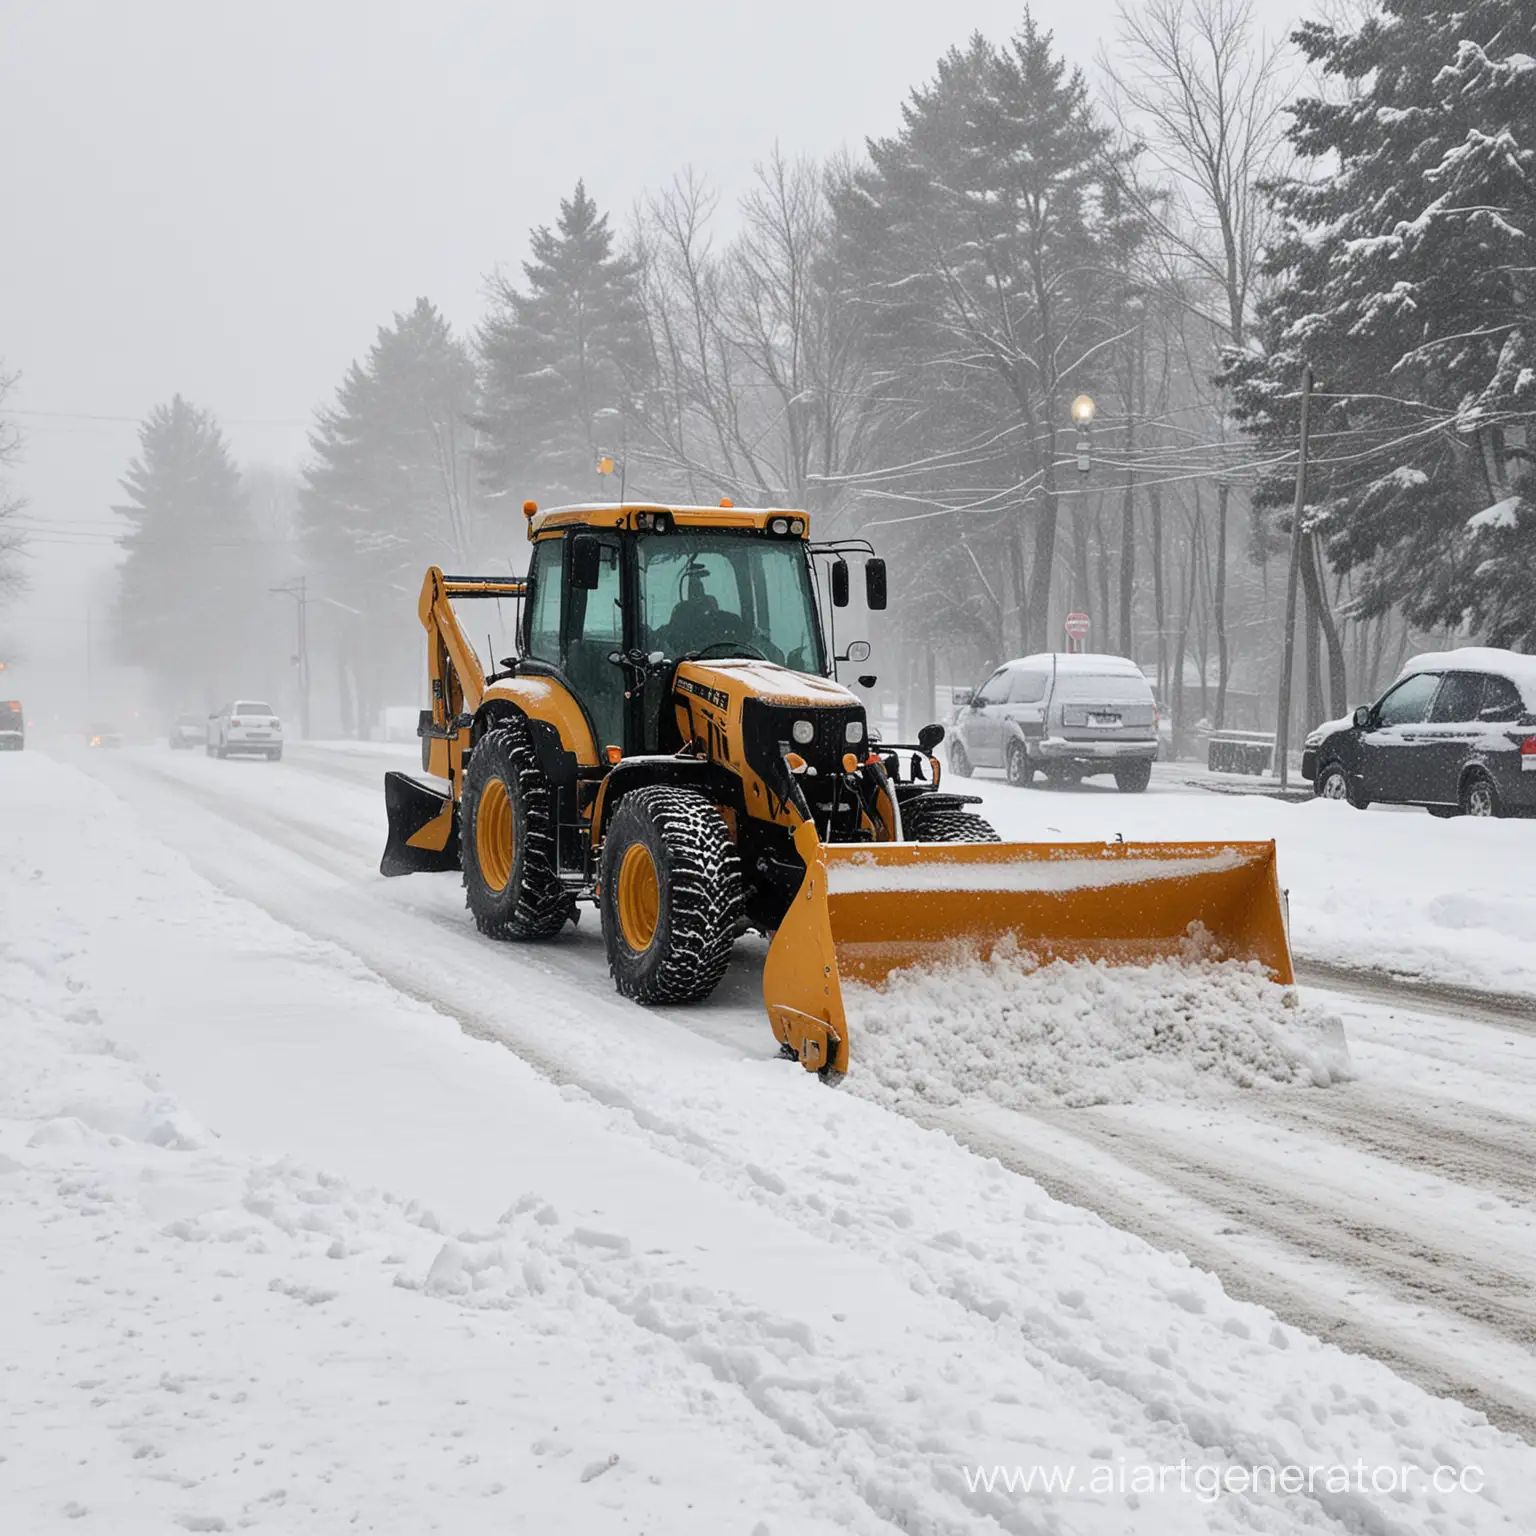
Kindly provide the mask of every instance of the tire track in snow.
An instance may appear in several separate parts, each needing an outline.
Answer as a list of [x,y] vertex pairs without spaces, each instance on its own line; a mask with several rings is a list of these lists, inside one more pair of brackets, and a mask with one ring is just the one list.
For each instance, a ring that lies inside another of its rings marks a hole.
[[[1332,1088],[1325,1099],[1277,1098],[1255,1106],[1261,1114],[1276,1122],[1308,1132],[1317,1132],[1403,1166],[1441,1175],[1472,1190],[1499,1193],[1521,1204],[1536,1201],[1536,1123],[1524,1123],[1505,1117],[1513,1134],[1508,1138],[1475,1131],[1437,1114],[1400,1107],[1353,1083]],[[1494,1120],[1492,1113],[1483,1113],[1484,1124]]]
[[1536,1289],[1530,1279],[1432,1243],[1416,1235],[1290,1192],[1247,1168],[1240,1172],[1204,1159],[1163,1135],[1119,1122],[1111,1126],[1079,1111],[1043,1111],[1037,1117],[1122,1159],[1233,1220],[1258,1226],[1300,1251],[1334,1261],[1376,1280],[1410,1301],[1427,1302],[1495,1330],[1525,1348],[1536,1346]]
[[[1230,1295],[1266,1307],[1285,1322],[1349,1352],[1370,1356],[1436,1395],[1454,1398],[1487,1415],[1492,1423],[1536,1445],[1536,1395],[1478,1377],[1461,1359],[1373,1319],[1368,1305],[1341,1304],[1326,1295],[1310,1293],[1263,1261],[1236,1255],[1223,1238],[1233,1235],[1230,1227],[1214,1234],[1150,1206],[1132,1189],[1063,1149],[1044,1150],[1027,1136],[977,1124],[962,1111],[921,1107],[908,1112],[917,1122],[952,1135],[980,1156],[992,1157],[1012,1171],[1034,1179],[1056,1199],[1092,1211],[1107,1222],[1158,1247],[1182,1251],[1192,1264],[1217,1275]],[[1335,1222],[1331,1212],[1318,1208],[1321,1223],[1285,1234],[1270,1230],[1260,1234],[1277,1240],[1282,1248],[1308,1255],[1317,1248],[1316,1237]],[[1358,1278],[1349,1254],[1332,1253],[1327,1259]],[[1091,1143],[1063,1112],[1064,1137]],[[1109,1145],[1104,1151],[1125,1167],[1124,1149]],[[1249,1200],[1241,1198],[1236,1215],[1240,1220],[1251,1215]],[[1233,1193],[1246,1197],[1247,1189],[1233,1180]],[[1161,1183],[1163,1170],[1155,1169],[1147,1177]],[[1211,1208],[1200,1193],[1193,1196],[1203,1208]]]

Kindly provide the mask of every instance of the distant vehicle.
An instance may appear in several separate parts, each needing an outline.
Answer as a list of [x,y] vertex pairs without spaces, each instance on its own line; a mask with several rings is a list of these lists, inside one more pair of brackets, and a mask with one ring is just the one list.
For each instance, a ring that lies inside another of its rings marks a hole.
[[281,759],[283,739],[280,721],[268,703],[250,700],[238,700],[225,706],[208,718],[205,747],[206,755],[224,758],[234,755],[257,755],[275,761]]
[[87,728],[86,735],[87,746],[91,748],[120,748],[124,742],[121,733],[114,725],[98,724]]
[[207,739],[207,728],[205,720],[197,714],[184,713],[177,716],[168,733],[171,750],[190,750],[205,743]]
[[25,748],[25,724],[22,704],[16,700],[0,701],[0,750],[16,751]]
[[1122,792],[1142,792],[1149,784],[1152,762],[1159,752],[1158,713],[1150,683],[1132,660],[1114,655],[1043,653],[1004,663],[974,693],[955,689],[956,718],[949,754],[952,771],[966,777],[974,767],[1003,768],[1012,784],[1031,785],[1038,771],[1053,783],[1074,783],[1095,774],[1112,774]]
[[1464,648],[1418,656],[1408,663],[1393,686],[1374,704],[1357,708],[1350,718],[1324,723],[1305,739],[1301,773],[1321,798],[1346,800],[1362,810],[1374,802],[1425,806],[1433,816],[1501,816],[1536,813],[1536,657],[1490,648]]

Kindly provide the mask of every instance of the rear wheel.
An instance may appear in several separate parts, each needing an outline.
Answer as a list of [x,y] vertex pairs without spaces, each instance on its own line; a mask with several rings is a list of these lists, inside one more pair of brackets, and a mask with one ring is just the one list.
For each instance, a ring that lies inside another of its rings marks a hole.
[[553,937],[574,913],[573,901],[560,883],[556,869],[555,799],[520,720],[514,720],[488,732],[474,747],[465,775],[460,814],[462,864],[467,903],[482,934],[505,940],[539,940]]
[[1151,772],[1151,760],[1141,759],[1117,765],[1114,770],[1114,777],[1118,791],[1128,793],[1139,793],[1145,791],[1149,785]]
[[1006,774],[1009,784],[1021,787],[1029,787],[1034,783],[1035,771],[1029,760],[1027,751],[1021,741],[1011,741],[1008,745],[1006,755]]
[[966,843],[975,842],[998,843],[1001,839],[990,823],[980,816],[967,811],[947,808],[929,808],[921,797],[902,806],[903,829],[909,840],[926,843]]
[[694,1002],[709,996],[724,975],[744,914],[740,861],[723,818],[712,802],[696,791],[652,784],[625,795],[604,837],[600,901],[603,929],[611,974],[619,993],[647,1004]]
[[1461,810],[1464,815],[1475,817],[1501,817],[1504,813],[1497,790],[1492,781],[1486,774],[1479,772],[1468,776],[1463,784],[1461,796]]
[[949,757],[950,771],[958,777],[967,778],[972,777],[973,767],[962,741],[956,739],[950,744]]
[[282,749],[280,748],[273,749],[267,754],[270,760],[274,762],[280,761],[282,757]]

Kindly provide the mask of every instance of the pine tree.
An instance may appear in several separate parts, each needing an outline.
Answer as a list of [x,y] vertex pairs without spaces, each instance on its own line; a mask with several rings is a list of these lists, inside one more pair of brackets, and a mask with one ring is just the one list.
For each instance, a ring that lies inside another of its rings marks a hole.
[[539,227],[531,235],[532,259],[523,265],[526,293],[499,275],[492,279],[493,310],[480,328],[481,398],[475,421],[484,438],[481,456],[488,482],[496,490],[551,503],[591,498],[598,485],[595,464],[601,450],[618,450],[624,433],[598,412],[625,412],[643,359],[643,328],[637,292],[636,263],[616,253],[608,222],[579,181],[571,199],[562,201],[556,228]]
[[249,675],[261,650],[258,638],[266,616],[267,557],[250,521],[238,470],[215,418],[177,395],[169,404],[156,407],[139,429],[140,452],[120,482],[129,499],[113,509],[129,521],[131,529],[119,541],[127,554],[121,570],[115,622],[123,658],[144,667],[155,680],[165,705],[218,705],[220,692],[269,688],[274,679]]
[[[1315,465],[1309,478],[1309,516],[1336,567],[1354,573],[1359,617],[1378,615],[1397,603],[1420,626],[1472,627],[1496,644],[1536,645],[1536,494],[1530,455],[1536,423],[1536,13],[1526,0],[1386,0],[1382,12],[1351,33],[1309,23],[1296,38],[1323,75],[1352,83],[1355,91],[1298,102],[1291,136],[1297,151],[1323,173],[1282,183],[1274,195],[1286,229],[1267,262],[1276,289],[1262,317],[1263,352],[1234,361],[1242,419],[1271,457],[1295,445],[1297,382],[1308,363],[1319,381]],[[1282,467],[1265,478],[1258,497],[1281,521],[1292,496],[1293,471]]]
[[[935,530],[932,542],[955,544],[957,528],[973,547],[963,560],[942,562],[957,573],[990,568],[981,610],[963,622],[1002,623],[1004,571],[1010,576],[1022,644],[1035,649],[1046,645],[1060,506],[1057,464],[1070,398],[1092,387],[1107,363],[1098,353],[1123,317],[1126,256],[1137,240],[1136,224],[1116,204],[1109,134],[1092,113],[1085,81],[1027,14],[1010,43],[998,49],[979,35],[941,59],[935,80],[911,94],[897,135],[868,145],[871,165],[836,198],[844,259],[862,277],[864,302],[875,312],[871,342],[891,380],[905,463],[922,459],[927,468],[901,489],[958,509]],[[943,593],[935,591],[934,604],[961,617]],[[1025,528],[1033,527],[1027,577]]]
[[352,363],[337,391],[335,404],[318,411],[300,502],[300,520],[336,629],[343,719],[347,729],[366,729],[378,707],[411,696],[420,642],[410,622],[424,569],[429,563],[462,568],[474,564],[482,543],[470,493],[472,434],[465,420],[474,402],[474,366],[466,349],[431,302],[422,297],[410,311],[380,329],[366,359]]

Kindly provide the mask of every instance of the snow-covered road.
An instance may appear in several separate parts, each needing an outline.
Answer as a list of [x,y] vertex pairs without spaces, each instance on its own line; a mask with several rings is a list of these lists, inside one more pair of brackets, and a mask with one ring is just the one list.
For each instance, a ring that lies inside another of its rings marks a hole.
[[[142,751],[4,762],[0,824],[17,856],[0,910],[7,997],[24,997],[54,1058],[33,1088],[4,1098],[0,1169],[31,1192],[6,1208],[5,1316],[27,1315],[80,1358],[48,1371],[38,1342],[19,1356],[33,1401],[0,1400],[29,1454],[0,1465],[35,1502],[57,1495],[67,1462],[46,1431],[85,1422],[103,1470],[115,1530],[164,1529],[164,1515],[315,1530],[353,1506],[376,1528],[456,1528],[601,1529],[1035,1531],[1529,1530],[1536,1521],[1536,1451],[1414,1386],[1450,1393],[1536,1440],[1536,1216],[1531,1199],[1536,1039],[1516,1022],[1437,1017],[1333,994],[1321,1000],[1345,1017],[1357,1077],[1327,1089],[1210,1090],[1178,1101],[1008,1107],[982,1097],[876,1105],[777,1063],[757,995],[761,945],[745,943],[724,989],[705,1009],[641,1011],[613,997],[593,923],[538,950],[492,945],[473,933],[454,877],[378,881],[383,752],[306,747],[277,767]],[[1478,1463],[1488,1493],[1402,1499],[1334,1493],[1155,1499],[972,1490],[968,1465],[1179,1463]],[[1206,798],[1145,796],[1126,835],[1226,835],[1202,821]],[[987,790],[1002,811],[1084,835],[1091,798]],[[145,1347],[123,1345],[133,1290],[167,1297]],[[279,1502],[243,1456],[265,1437],[290,1460]],[[177,1387],[123,1387],[125,1352],[163,1360]],[[1298,946],[1329,925],[1289,870]],[[165,1397],[190,1383],[202,1417],[169,1432]],[[1464,926],[1439,974],[1464,982],[1478,966]],[[310,1427],[300,1439],[272,1416],[290,1386]],[[105,1241],[124,1257],[109,1300],[98,1280]],[[79,1075],[132,1078],[82,1094]]]

